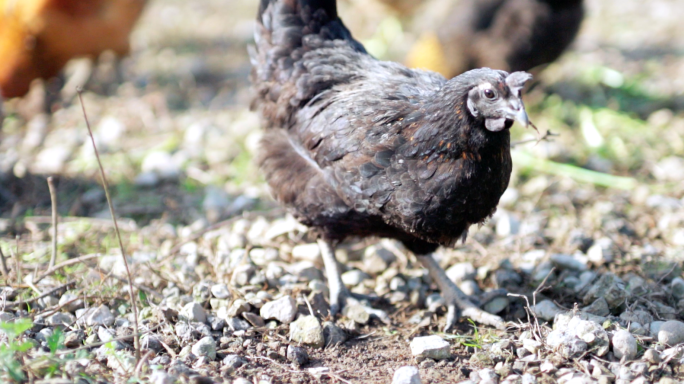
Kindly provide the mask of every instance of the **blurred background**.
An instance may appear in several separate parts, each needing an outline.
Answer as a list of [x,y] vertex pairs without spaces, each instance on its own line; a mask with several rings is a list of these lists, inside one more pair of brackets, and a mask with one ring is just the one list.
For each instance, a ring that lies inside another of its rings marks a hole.
[[[67,63],[62,83],[35,81],[26,97],[5,99],[0,144],[0,235],[11,237],[26,232],[24,222],[50,213],[50,201],[45,176],[57,176],[60,216],[109,217],[97,171],[97,165],[73,84],[85,84],[84,102],[112,189],[117,213],[143,226],[153,223],[197,230],[247,210],[269,210],[275,207],[253,161],[260,133],[258,117],[249,110],[249,62],[246,48],[251,42],[258,1],[214,0],[149,0],[131,35],[131,52],[119,61],[106,52],[93,64],[85,58]],[[535,145],[534,141],[514,147],[514,177],[501,205],[510,230],[521,235],[535,233],[530,244],[566,244],[575,227],[589,233],[605,229],[606,220],[622,220],[615,231],[627,229],[658,244],[662,253],[684,247],[682,200],[684,193],[684,38],[684,2],[676,0],[586,0],[586,15],[576,40],[561,57],[538,74],[525,99],[532,120],[542,133],[548,130],[559,135]],[[415,43],[443,19],[454,0],[423,1],[416,6],[391,6],[378,0],[339,0],[340,15],[354,35],[378,58],[404,62]],[[534,131],[513,127],[512,134],[517,141],[537,138]],[[44,93],[62,93],[56,102],[44,106]],[[498,216],[491,222],[488,236],[498,230]]]

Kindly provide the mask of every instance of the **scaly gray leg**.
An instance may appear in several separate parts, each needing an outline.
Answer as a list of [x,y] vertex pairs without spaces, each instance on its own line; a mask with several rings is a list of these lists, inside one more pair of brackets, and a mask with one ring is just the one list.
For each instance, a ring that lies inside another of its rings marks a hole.
[[334,248],[330,241],[319,239],[318,243],[324,263],[328,280],[330,295],[330,311],[332,316],[338,314],[347,305],[362,305],[366,311],[370,316],[375,317],[388,324],[390,321],[389,316],[383,311],[361,304],[358,298],[362,295],[356,295],[350,292],[344,285],[341,279],[341,274],[334,252]]
[[484,311],[474,304],[447,276],[445,272],[434,259],[431,255],[417,255],[418,259],[424,267],[428,270],[431,277],[437,284],[441,291],[447,303],[448,310],[447,315],[445,331],[450,330],[456,323],[460,315],[466,316],[479,323],[493,326],[499,329],[504,329],[504,322],[502,318]]

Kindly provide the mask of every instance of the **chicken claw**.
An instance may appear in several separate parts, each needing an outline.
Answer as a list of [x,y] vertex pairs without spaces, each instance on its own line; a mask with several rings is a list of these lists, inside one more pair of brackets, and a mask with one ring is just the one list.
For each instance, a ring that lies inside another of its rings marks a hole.
[[329,241],[321,240],[317,240],[319,245],[327,274],[330,294],[330,314],[334,316],[341,312],[345,307],[356,306],[360,306],[372,317],[374,317],[386,324],[390,324],[390,319],[386,312],[378,309],[373,308],[363,302],[370,300],[368,297],[350,292],[342,283],[340,271],[334,253],[334,248]]
[[469,318],[476,322],[494,327],[500,329],[504,329],[504,322],[502,318],[482,310],[470,300],[468,296],[457,287],[447,276],[445,272],[434,259],[431,255],[418,255],[417,257],[421,263],[429,272],[432,279],[436,282],[442,293],[447,303],[447,315],[445,331],[451,330],[455,325],[460,317],[464,316]]

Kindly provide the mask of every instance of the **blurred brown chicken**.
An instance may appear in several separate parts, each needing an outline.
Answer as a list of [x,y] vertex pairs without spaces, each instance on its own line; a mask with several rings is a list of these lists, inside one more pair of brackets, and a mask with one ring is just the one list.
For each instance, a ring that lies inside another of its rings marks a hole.
[[129,51],[129,35],[147,0],[0,0],[0,95],[6,98],[23,96],[28,92],[31,82],[36,78],[48,79],[57,75],[70,59],[85,56],[96,58],[105,51],[110,50],[117,55],[126,55]]
[[[407,66],[434,70],[449,78],[474,68],[487,67],[509,71],[527,71],[556,60],[573,41],[584,17],[583,0],[458,0],[452,8],[446,11],[444,20],[433,29],[423,33],[407,57]],[[396,1],[383,0],[392,4]]]

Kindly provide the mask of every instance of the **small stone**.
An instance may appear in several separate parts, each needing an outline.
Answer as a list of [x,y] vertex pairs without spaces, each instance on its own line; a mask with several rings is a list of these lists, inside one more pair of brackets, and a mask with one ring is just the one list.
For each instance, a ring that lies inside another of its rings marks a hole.
[[670,285],[671,290],[674,297],[679,300],[684,299],[684,281],[681,277],[677,277],[672,280],[672,281]]
[[76,330],[70,331],[65,334],[64,345],[68,348],[74,348],[82,346],[85,339],[85,334],[83,330],[78,329]]
[[678,384],[679,382],[670,377],[662,377],[658,382],[658,384]]
[[494,282],[498,288],[502,288],[508,286],[519,286],[522,282],[522,277],[516,272],[512,270],[500,269],[494,272]]
[[193,300],[199,303],[204,303],[211,298],[211,292],[210,288],[211,288],[209,284],[205,282],[200,282],[193,287],[192,296]]
[[368,323],[370,319],[370,315],[362,305],[354,304],[346,305],[343,309],[342,314],[348,318],[359,324],[364,325]]
[[251,327],[250,323],[244,320],[237,318],[233,317],[230,317],[226,318],[226,323],[229,328],[234,331],[242,331],[250,329]]
[[78,309],[84,306],[83,300],[79,299],[79,297],[75,294],[67,292],[62,295],[59,300],[59,305],[69,312],[74,312]]
[[497,297],[487,302],[484,306],[484,310],[492,314],[496,314],[501,312],[509,306],[510,302],[507,297]]
[[290,324],[290,339],[296,342],[311,346],[317,348],[322,348],[325,344],[323,330],[318,320],[315,316],[303,316]]
[[148,349],[154,351],[158,353],[162,351],[163,347],[159,338],[155,335],[149,334],[145,334],[140,339],[140,344],[143,349]]
[[524,348],[528,351],[533,354],[536,354],[542,346],[542,343],[536,340],[532,339],[524,339],[522,344]]
[[396,370],[393,376],[392,384],[421,384],[420,374],[417,368],[413,366],[403,366]]
[[99,325],[104,326],[111,326],[115,323],[115,318],[108,307],[106,305],[102,305],[89,312],[86,318],[86,325],[91,326],[95,326]]
[[388,300],[390,304],[396,304],[409,301],[409,297],[407,293],[405,292],[398,292],[394,291],[396,292],[392,292],[387,296],[387,300]]
[[363,259],[363,268],[365,272],[375,275],[383,273],[396,258],[390,251],[380,246],[368,246],[364,252]]
[[541,372],[550,374],[555,372],[557,370],[555,366],[551,361],[547,360],[545,360],[540,366],[540,370]]
[[669,156],[661,160],[653,166],[652,172],[655,177],[659,180],[664,181],[680,181],[684,179],[684,158],[675,156]]
[[290,265],[288,268],[289,272],[298,277],[300,281],[309,282],[315,280],[322,280],[323,276],[322,272],[313,262],[307,261],[302,261]]
[[479,295],[481,292],[481,290],[479,286],[475,280],[469,279],[467,279],[457,284],[458,286],[466,295],[471,296]]
[[47,318],[46,322],[48,325],[55,326],[67,325],[68,326],[74,324],[76,320],[75,316],[70,313],[66,313],[58,312]]
[[589,261],[593,263],[598,265],[602,265],[613,261],[613,255],[611,251],[612,244],[612,240],[608,238],[599,239],[599,240],[587,250],[587,257]]
[[581,292],[586,288],[596,279],[597,275],[595,272],[591,271],[583,271],[579,276],[579,282],[576,286],[575,284],[574,290],[577,294]]
[[263,327],[265,326],[265,322],[263,318],[258,315],[251,312],[244,312],[242,315],[249,323],[256,327]]
[[208,321],[213,331],[222,331],[227,325],[225,319],[219,317],[209,316]]
[[309,360],[308,354],[304,348],[298,347],[292,345],[288,345],[286,354],[287,360],[298,366],[302,366],[307,364]]
[[[111,354],[106,356],[107,362],[107,366],[113,370],[118,374],[123,376],[131,372],[135,369],[136,362],[135,357],[131,355],[125,351],[121,351],[116,354]],[[105,353],[112,353],[108,349]]]
[[215,360],[216,356],[216,343],[213,337],[207,336],[201,339],[193,345],[191,350],[193,354],[199,357],[205,356],[211,361]]
[[649,313],[645,311],[641,310],[637,310],[631,311],[627,311],[623,312],[620,316],[621,319],[629,323],[649,324],[653,322],[653,316]]
[[676,320],[670,320],[663,323],[660,327],[658,334],[658,341],[664,344],[673,346],[680,343],[684,342],[684,323]]
[[297,312],[297,308],[295,300],[289,296],[284,296],[279,299],[266,303],[260,310],[260,314],[263,319],[274,319],[284,324],[288,324],[294,320]]
[[654,321],[649,324],[649,327],[650,335],[657,338],[661,327],[665,322],[663,321]]
[[190,322],[199,322],[204,323],[207,321],[207,317],[206,313],[201,304],[194,302],[190,302],[183,307],[179,313],[179,318],[185,321]]
[[525,373],[522,377],[522,384],[536,384],[537,382],[537,380],[535,376],[529,373]]
[[319,245],[315,243],[305,244],[297,245],[293,248],[291,253],[294,259],[300,260],[304,260],[312,262],[317,262],[321,257]]
[[513,214],[507,211],[503,210],[498,210],[495,215],[496,223],[496,234],[501,237],[505,237],[518,234],[520,227],[520,222],[518,218]]
[[613,352],[616,358],[620,359],[624,356],[627,360],[631,360],[635,358],[637,353],[637,343],[636,339],[632,336],[630,332],[626,330],[618,330],[613,336],[612,340],[613,348]]
[[230,304],[231,303],[227,300],[213,298],[208,302],[210,302],[210,306],[212,310],[217,310],[224,307],[228,308]]
[[578,271],[584,271],[588,269],[587,262],[588,261],[576,255],[558,254],[554,254],[549,258],[553,265],[560,269],[568,269]]
[[398,276],[394,276],[390,281],[389,286],[392,291],[406,292],[408,291],[408,287],[405,280]]
[[147,154],[143,160],[141,166],[141,172],[150,172],[154,173],[163,179],[171,179],[177,177],[180,171],[180,169],[173,157],[169,153],[161,151],[154,151]]
[[342,344],[346,341],[348,337],[345,331],[330,321],[323,322],[323,333],[326,346],[333,346],[337,345]]
[[655,350],[651,348],[644,352],[643,359],[651,364],[655,365],[660,363],[661,361],[660,354]]
[[3,322],[10,322],[14,320],[15,319],[15,315],[13,313],[2,311],[0,311],[0,321]]
[[342,274],[341,277],[343,284],[348,287],[354,287],[359,285],[365,280],[370,279],[370,276],[366,273],[357,269],[353,269]]
[[174,376],[169,374],[165,371],[160,369],[156,369],[151,374],[149,379],[151,384],[174,384],[178,379]]
[[227,310],[226,314],[230,317],[236,317],[240,315],[245,312],[251,311],[251,305],[243,299],[239,298],[234,300],[230,306]]
[[235,354],[231,354],[226,356],[223,360],[223,365],[222,370],[228,373],[232,373],[233,372],[242,366],[248,363],[248,361],[242,357]]
[[493,369],[489,368],[485,368],[478,371],[477,370],[477,374],[479,378],[480,379],[479,384],[498,384],[499,382],[499,377]]
[[225,284],[216,284],[211,286],[211,292],[214,297],[218,299],[228,299],[232,296],[230,292]]
[[249,285],[250,280],[256,271],[255,267],[250,264],[243,264],[235,267],[231,280],[231,284],[237,287],[241,287]]
[[476,271],[472,263],[457,263],[452,266],[446,270],[447,277],[452,281],[457,284],[461,283],[462,281],[475,279],[476,275]]
[[435,335],[430,336],[417,337],[412,340],[410,344],[411,353],[419,360],[427,359],[428,358],[436,360],[441,360],[449,358],[451,356],[450,349],[450,344],[439,336]]
[[583,298],[584,305],[592,303],[599,298],[604,298],[611,309],[615,309],[624,304],[627,294],[624,283],[622,280],[612,273],[604,273],[599,279],[588,291]]
[[557,314],[565,312],[550,300],[544,300],[533,306],[532,310],[538,318],[543,320],[550,321],[554,319]]
[[446,300],[439,294],[435,293],[428,296],[425,300],[425,305],[428,309],[428,311],[434,312],[441,307],[445,305],[446,305]]
[[604,297],[600,297],[594,301],[591,305],[587,306],[582,309],[585,312],[599,316],[608,316],[610,313],[610,309],[607,302]]
[[99,338],[101,342],[105,342],[106,343],[111,341],[114,339],[115,335],[114,331],[106,328],[104,327],[99,327],[97,331],[98,338]]
[[46,342],[48,338],[52,336],[54,332],[54,328],[44,328],[39,331],[39,332],[35,334],[34,338],[40,342]]
[[329,290],[327,286],[323,281],[319,280],[313,280],[308,283],[309,290],[310,288],[313,293],[322,293],[326,295],[327,296]]

